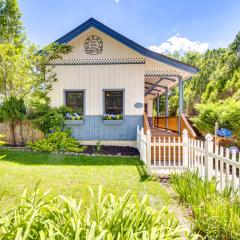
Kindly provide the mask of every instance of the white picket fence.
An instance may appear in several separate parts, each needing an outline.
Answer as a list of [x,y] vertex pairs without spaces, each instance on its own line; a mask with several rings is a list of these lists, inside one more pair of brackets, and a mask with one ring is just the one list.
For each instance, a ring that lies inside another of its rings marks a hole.
[[168,174],[173,171],[183,171],[187,169],[194,171],[198,170],[199,176],[211,180],[214,176],[217,181],[219,190],[223,189],[226,186],[230,186],[235,190],[240,192],[240,154],[233,151],[231,153],[228,148],[220,147],[214,144],[213,137],[209,134],[207,134],[204,141],[197,140],[189,138],[187,130],[184,130],[181,137],[151,137],[150,130],[144,135],[144,130],[137,127],[137,147],[140,153],[140,157],[147,167],[149,173],[155,172],[161,174]]

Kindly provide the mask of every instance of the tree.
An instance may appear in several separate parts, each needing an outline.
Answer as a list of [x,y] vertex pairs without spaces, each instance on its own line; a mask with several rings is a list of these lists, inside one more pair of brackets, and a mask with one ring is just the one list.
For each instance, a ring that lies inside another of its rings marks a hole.
[[13,144],[16,145],[16,136],[15,129],[17,124],[20,124],[20,133],[21,137],[22,145],[24,144],[24,140],[23,136],[22,125],[23,120],[26,118],[26,107],[23,98],[18,98],[14,96],[9,96],[11,97],[6,98],[2,104],[1,107],[0,111],[1,113],[1,120],[4,121],[8,122],[12,133]]
[[25,38],[23,31],[24,30],[23,25],[21,19],[22,14],[21,13],[18,5],[18,1],[16,0],[0,0],[0,43],[5,43],[17,45],[21,45]]
[[26,45],[21,48],[15,46],[11,44],[0,44],[0,94],[4,96],[5,98],[11,96],[15,96],[19,98],[24,98],[27,104],[32,101],[33,101],[33,97],[38,100],[42,98],[47,99],[47,93],[51,88],[53,82],[57,81],[56,75],[54,71],[54,66],[50,63],[55,59],[62,58],[62,54],[68,53],[71,49],[71,47],[66,45],[51,44],[44,48],[40,51],[36,46],[32,45]]
[[11,96],[15,96],[19,98],[24,98],[26,103],[27,104],[35,99],[42,99],[47,100],[47,92],[51,89],[52,83],[57,80],[53,65],[51,65],[52,61],[56,59],[62,58],[63,55],[71,51],[71,47],[67,45],[51,44],[41,49],[32,44],[29,44],[25,37],[23,24],[21,20],[22,15],[19,9],[18,2],[17,0],[0,0],[0,96],[4,96],[4,98]]

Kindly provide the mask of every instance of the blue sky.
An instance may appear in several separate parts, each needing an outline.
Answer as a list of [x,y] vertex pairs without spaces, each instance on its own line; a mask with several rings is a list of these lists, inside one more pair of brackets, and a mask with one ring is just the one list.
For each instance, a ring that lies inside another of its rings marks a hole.
[[20,7],[23,14],[24,23],[30,40],[40,45],[44,45],[55,40],[79,25],[90,17],[93,17],[129,38],[144,46],[160,52],[166,49],[171,51],[174,44],[173,50],[180,50],[184,47],[201,51],[208,47],[213,48],[221,46],[225,47],[233,40],[238,31],[240,31],[240,0],[201,0],[195,1],[191,0],[20,0]]

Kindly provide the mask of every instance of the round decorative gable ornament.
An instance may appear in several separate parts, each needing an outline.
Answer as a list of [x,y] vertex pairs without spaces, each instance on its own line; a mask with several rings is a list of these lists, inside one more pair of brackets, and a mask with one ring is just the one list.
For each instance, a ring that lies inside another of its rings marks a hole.
[[85,49],[85,53],[87,54],[94,55],[101,54],[103,50],[103,43],[102,39],[98,36],[96,35],[92,35],[88,37],[85,41],[84,45]]

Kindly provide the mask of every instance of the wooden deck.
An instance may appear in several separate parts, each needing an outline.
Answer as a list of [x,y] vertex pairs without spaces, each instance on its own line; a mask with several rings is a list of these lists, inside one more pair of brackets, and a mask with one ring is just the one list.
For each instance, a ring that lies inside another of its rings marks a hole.
[[173,131],[159,128],[151,128],[151,136],[154,137],[178,137],[178,133]]

